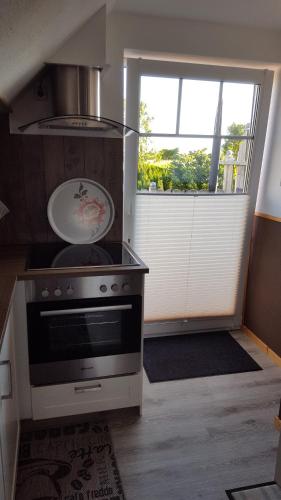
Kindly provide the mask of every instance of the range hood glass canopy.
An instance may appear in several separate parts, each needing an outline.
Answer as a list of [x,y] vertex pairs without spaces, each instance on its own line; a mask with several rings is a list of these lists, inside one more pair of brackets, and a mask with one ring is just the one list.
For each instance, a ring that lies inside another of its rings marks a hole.
[[128,136],[132,133],[138,133],[137,131],[119,122],[100,116],[100,78],[101,68],[95,68],[83,66],[63,65],[52,64],[48,65],[51,75],[54,115],[39,120],[33,121],[18,128],[23,132],[28,129],[37,133],[40,129],[89,131],[95,133],[100,136],[106,136],[108,133],[118,137]]
[[81,130],[97,132],[97,134],[103,136],[112,131],[118,137],[128,136],[133,133],[138,133],[137,131],[121,123],[102,117],[78,115],[65,115],[63,116],[54,116],[35,121],[19,127],[19,130],[23,132],[28,129],[32,130],[35,132],[41,129],[64,130]]

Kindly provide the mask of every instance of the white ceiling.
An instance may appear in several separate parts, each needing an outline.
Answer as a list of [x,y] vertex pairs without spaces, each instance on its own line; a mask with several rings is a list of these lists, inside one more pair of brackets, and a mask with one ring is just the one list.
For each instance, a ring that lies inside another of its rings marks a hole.
[[281,0],[115,0],[113,9],[116,11],[124,11],[139,14],[177,18],[190,19],[239,25],[273,29],[281,29]]

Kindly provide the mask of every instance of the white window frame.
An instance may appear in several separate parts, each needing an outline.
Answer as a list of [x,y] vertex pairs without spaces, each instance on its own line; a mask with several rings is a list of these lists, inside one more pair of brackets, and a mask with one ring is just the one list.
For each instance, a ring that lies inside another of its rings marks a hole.
[[[177,78],[178,82],[177,105],[175,127],[175,132],[171,133],[159,132],[155,131],[149,132],[144,132],[140,131],[139,137],[158,138],[188,139],[192,138],[207,139],[212,139],[212,150],[209,183],[209,192],[212,194],[216,192],[216,188],[218,171],[221,146],[221,141],[225,139],[233,139],[238,141],[245,140],[251,145],[256,136],[254,136],[257,111],[259,103],[259,97],[260,85],[255,85],[255,90],[256,94],[253,101],[253,113],[251,123],[251,133],[247,135],[240,135],[222,134],[221,130],[223,87],[224,82],[222,78],[223,74],[219,74],[220,81],[217,76],[216,82],[219,83],[219,91],[216,115],[214,125],[215,128],[212,134],[184,133],[180,132],[180,122],[182,110],[182,87],[184,79],[182,76]],[[251,153],[248,159],[244,185],[247,189],[248,172],[251,162]],[[151,77],[151,70],[147,69],[150,74],[142,73],[142,76],[147,76]],[[192,71],[188,79],[199,79],[194,77]],[[208,80],[209,81],[215,80],[212,73]],[[172,78],[170,74],[165,77]],[[206,81],[206,77],[204,77],[203,81]],[[158,73],[157,75],[152,75],[159,77]]]
[[[239,293],[240,299],[237,308],[237,317],[242,318],[251,234],[253,216],[255,208],[267,126],[274,71],[248,68],[243,68],[195,64],[177,63],[162,61],[127,58],[127,69],[126,123],[135,129],[139,129],[139,111],[141,75],[150,76],[167,77],[222,81],[228,81],[240,83],[250,83],[260,85],[260,90],[254,140],[251,158],[251,168],[248,181],[248,195],[250,199],[249,213],[246,230],[246,235],[241,268]],[[138,144],[139,138],[136,134],[125,138],[124,186],[123,233],[123,239],[133,245],[135,202],[137,194]],[[202,193],[198,192],[195,196],[218,196],[215,193]],[[221,194],[219,196],[243,196],[243,194]],[[185,193],[184,196],[194,196],[194,193]],[[147,194],[153,196],[157,194]]]

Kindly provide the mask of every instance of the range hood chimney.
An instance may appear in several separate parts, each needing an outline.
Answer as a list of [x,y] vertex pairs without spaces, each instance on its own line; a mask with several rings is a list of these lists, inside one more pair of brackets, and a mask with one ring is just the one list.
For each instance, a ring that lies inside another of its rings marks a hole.
[[102,69],[97,67],[57,64],[48,64],[51,75],[54,115],[19,127],[20,131],[24,131],[30,127],[36,127],[40,129],[55,129],[60,130],[64,129],[73,130],[83,130],[93,132],[97,132],[99,136],[104,136],[113,132],[118,137],[127,136],[137,131],[119,122],[100,116],[100,76]]
[[101,69],[82,66],[58,65],[50,65],[52,73],[55,113],[57,115],[85,115],[100,116],[100,77]]

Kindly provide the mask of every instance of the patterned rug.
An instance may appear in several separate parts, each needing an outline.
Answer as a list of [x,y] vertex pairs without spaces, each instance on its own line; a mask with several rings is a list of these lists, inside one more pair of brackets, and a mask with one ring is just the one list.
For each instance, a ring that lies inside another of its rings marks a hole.
[[28,432],[21,434],[17,481],[16,500],[94,500],[98,498],[104,500],[125,500],[124,493],[114,453],[108,425],[104,423],[83,422],[85,423]]

